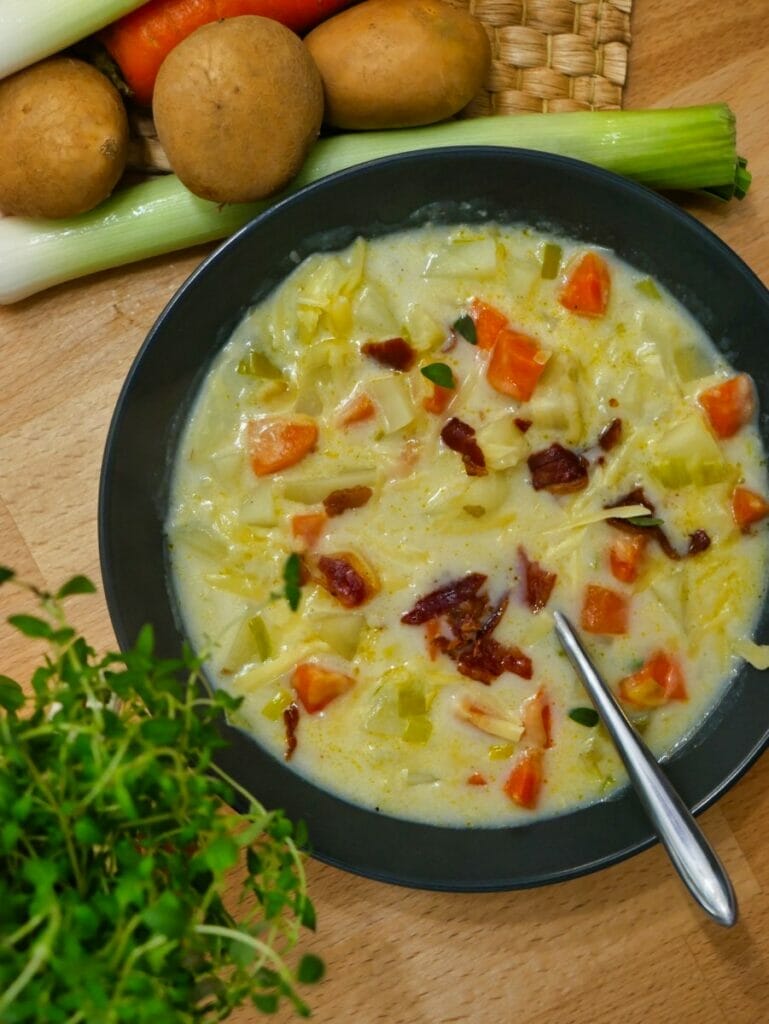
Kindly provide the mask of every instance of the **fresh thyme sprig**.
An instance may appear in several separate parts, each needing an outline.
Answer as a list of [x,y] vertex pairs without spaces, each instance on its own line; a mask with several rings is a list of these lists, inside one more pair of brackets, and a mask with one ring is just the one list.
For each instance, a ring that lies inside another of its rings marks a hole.
[[[200,1024],[223,1020],[245,1002],[271,1013],[285,997],[303,1017],[310,1012],[296,989],[323,976],[323,962],[308,953],[292,969],[285,958],[296,945],[302,926],[315,927],[315,913],[307,892],[301,853],[307,837],[279,811],[268,812],[217,767],[212,757],[223,742],[216,723],[240,703],[221,689],[212,694],[205,689],[198,659],[187,649],[178,660],[156,657],[152,629],[144,626],[130,651],[98,655],[67,621],[62,604],[68,596],[95,590],[87,578],[76,576],[53,595],[15,579],[13,571],[0,567],[0,584],[14,582],[36,598],[41,614],[14,614],[8,621],[25,636],[48,642],[48,653],[33,673],[28,693],[14,680],[0,674],[0,1020],[7,1024]],[[240,878],[240,892],[225,901],[225,884]],[[237,795],[248,811],[238,815],[229,808]]]

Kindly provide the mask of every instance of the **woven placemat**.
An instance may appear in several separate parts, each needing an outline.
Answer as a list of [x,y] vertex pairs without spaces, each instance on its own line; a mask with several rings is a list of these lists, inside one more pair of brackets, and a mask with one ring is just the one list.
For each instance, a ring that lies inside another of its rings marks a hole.
[[467,9],[485,25],[492,45],[492,63],[484,89],[463,112],[463,116],[615,109],[621,108],[631,38],[630,27],[631,0],[448,0],[455,6]]

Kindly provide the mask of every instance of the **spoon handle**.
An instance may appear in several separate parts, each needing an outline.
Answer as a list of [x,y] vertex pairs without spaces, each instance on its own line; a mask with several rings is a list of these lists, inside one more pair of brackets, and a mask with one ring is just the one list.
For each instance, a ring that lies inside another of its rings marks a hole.
[[568,657],[588,692],[625,765],[631,780],[646,812],[680,876],[694,898],[714,921],[728,927],[736,923],[738,911],[735,894],[725,869],[691,814],[626,716],[609,688],[594,666],[567,618],[556,610],[554,616],[556,633]]

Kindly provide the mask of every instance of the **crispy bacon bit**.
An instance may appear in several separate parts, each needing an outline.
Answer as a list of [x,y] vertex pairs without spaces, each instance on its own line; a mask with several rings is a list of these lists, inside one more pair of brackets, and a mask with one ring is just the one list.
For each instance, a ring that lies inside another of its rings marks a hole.
[[687,553],[690,557],[706,550],[711,546],[711,539],[706,531],[699,529],[690,534]]
[[474,428],[456,417],[452,417],[444,426],[441,431],[441,438],[448,447],[461,455],[468,476],[479,476],[487,473],[485,456],[477,442]]
[[362,559],[350,552],[341,552],[331,555],[322,555],[317,559],[318,582],[345,607],[353,608],[363,604],[376,594],[379,588],[378,582],[373,571]]
[[[651,540],[656,540],[664,554],[672,560],[677,561],[686,556],[678,552],[670,540],[665,531],[660,525],[648,526],[639,525],[625,519],[612,517],[606,520],[609,525],[628,534],[640,534]],[[655,513],[655,505],[646,497],[643,487],[638,487],[605,508],[620,507],[633,504],[640,504],[647,508],[652,517]],[[685,555],[695,555],[707,549],[711,543],[709,535],[703,530],[698,530],[690,535],[688,549]]]
[[486,575],[470,572],[464,577],[434,591],[417,601],[413,608],[400,618],[403,623],[413,625],[428,624],[428,641],[431,652],[442,652],[456,662],[459,673],[488,685],[506,670],[529,679],[533,672],[531,660],[516,646],[508,647],[493,639],[492,634],[505,612],[509,599],[505,593],[495,607],[491,605],[486,594],[479,592],[486,580]]
[[361,485],[332,491],[327,497],[322,500],[326,513],[329,517],[336,517],[348,510],[362,507],[366,505],[374,493],[370,487]]
[[601,432],[598,439],[599,446],[606,452],[611,451],[620,442],[622,435],[622,422],[621,418],[614,418]]
[[532,425],[532,420],[523,418],[515,418],[514,421],[515,426],[520,430],[520,432],[525,434],[530,428]]
[[478,573],[469,573],[463,577],[431,592],[416,602],[412,609],[401,616],[401,621],[406,624],[413,625],[423,624],[444,614],[458,605],[475,597],[478,592],[487,579],[486,575]]
[[557,574],[547,571],[538,562],[530,561],[523,546],[519,546],[518,552],[522,562],[525,575],[525,592],[526,602],[531,610],[535,614],[541,611],[546,605],[550,597],[557,578]]
[[284,755],[285,760],[290,760],[297,746],[297,739],[296,732],[300,716],[300,710],[296,702],[292,702],[283,710],[283,715],[286,737],[286,745]]
[[527,460],[533,486],[536,491],[544,489],[556,494],[564,494],[583,489],[588,484],[588,461],[577,453],[565,448],[556,442],[546,449],[532,454]]
[[525,679],[530,679],[533,673],[532,660],[516,646],[507,647],[491,637],[484,637],[454,659],[461,674],[487,685],[500,676],[503,672],[508,671]]
[[415,363],[416,354],[414,350],[406,340],[400,337],[396,337],[380,342],[371,341],[362,345],[362,352],[382,365],[397,371],[409,371]]

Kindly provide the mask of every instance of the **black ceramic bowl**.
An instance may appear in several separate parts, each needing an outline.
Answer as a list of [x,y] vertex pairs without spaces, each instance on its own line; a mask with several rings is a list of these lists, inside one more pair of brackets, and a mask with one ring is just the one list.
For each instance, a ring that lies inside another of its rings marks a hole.
[[[179,434],[206,369],[248,307],[263,298],[295,266],[296,256],[342,248],[359,235],[370,237],[429,222],[524,222],[609,248],[643,272],[654,275],[686,306],[735,365],[754,376],[762,409],[769,409],[769,368],[763,347],[769,334],[769,294],[746,266],[708,230],[658,195],[588,165],[548,155],[483,148],[460,148],[399,156],[339,173],[285,200],[239,232],[208,259],[179,290],[152,329],[127,378],[114,415],[103,465],[99,517],[102,570],[108,603],[119,642],[129,646],[144,622],[153,622],[161,654],[177,653],[183,635],[168,579],[164,532],[170,470]],[[307,821],[315,855],[332,864],[379,879],[426,888],[480,891],[524,887],[561,880],[606,866],[645,848],[655,840],[635,795],[627,789],[606,801],[554,818],[512,828],[455,829],[408,822],[361,808],[311,785],[239,730],[228,728],[229,747],[221,756],[222,765],[261,801]],[[723,793],[761,753],[769,738],[769,687],[756,671],[745,665],[703,726],[667,764],[669,776],[689,806],[700,811]],[[757,635],[766,635],[769,610],[764,606]],[[765,412],[760,423],[766,441],[768,420]]]

